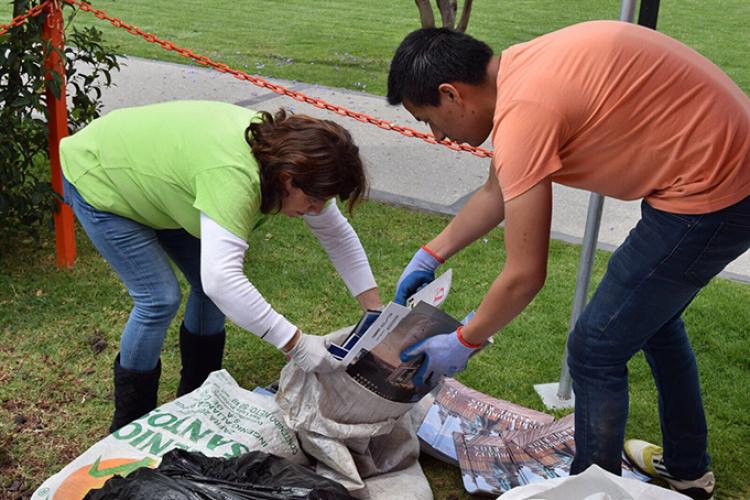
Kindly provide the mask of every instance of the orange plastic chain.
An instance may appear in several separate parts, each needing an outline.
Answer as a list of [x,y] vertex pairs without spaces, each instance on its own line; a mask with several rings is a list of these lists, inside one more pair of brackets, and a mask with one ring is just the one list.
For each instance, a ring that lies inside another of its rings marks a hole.
[[[492,157],[492,152],[485,149],[464,144],[460,144],[447,140],[437,141],[433,135],[420,132],[408,127],[403,127],[389,121],[375,118],[363,113],[352,111],[344,107],[332,104],[320,99],[313,98],[280,85],[271,83],[263,79],[232,68],[225,64],[216,62],[204,55],[197,54],[186,48],[176,46],[174,43],[158,38],[155,34],[145,32],[136,26],[126,23],[115,17],[109,16],[106,12],[92,7],[89,3],[79,0],[62,0],[66,3],[77,6],[81,11],[93,13],[97,18],[108,21],[116,27],[124,29],[134,35],[138,35],[150,43],[158,43],[164,50],[173,51],[202,65],[211,67],[220,72],[230,74],[237,79],[247,81],[259,87],[266,88],[280,95],[285,95],[294,99],[356,120],[360,122],[372,124],[382,129],[395,131],[405,136],[417,138],[431,144],[440,144],[452,150],[468,152],[476,156],[485,158]],[[0,36],[5,35],[12,27],[21,25],[29,18],[39,15],[45,7],[51,0],[47,0],[12,20],[8,25],[0,25]]]
[[46,0],[40,4],[31,8],[27,12],[16,17],[12,19],[10,23],[6,25],[0,25],[0,36],[5,35],[8,31],[14,27],[19,26],[26,22],[27,19],[33,17],[40,15],[47,4],[51,2],[51,0]]
[[452,150],[468,152],[476,156],[486,158],[492,156],[492,152],[485,149],[457,143],[447,140],[437,141],[433,135],[419,132],[407,127],[403,127],[386,120],[377,119],[366,114],[352,111],[344,107],[332,104],[320,99],[313,98],[279,85],[271,83],[263,79],[232,68],[225,64],[216,62],[204,55],[196,54],[188,49],[177,46],[173,43],[159,38],[154,34],[145,32],[135,26],[126,23],[117,18],[109,16],[106,12],[94,8],[86,2],[79,0],[63,0],[67,3],[78,6],[80,10],[93,13],[97,18],[108,21],[116,27],[124,29],[130,33],[141,37],[151,43],[156,43],[166,50],[173,51],[202,65],[211,67],[220,72],[230,74],[237,79],[247,81],[259,87],[266,88],[280,95],[285,95],[294,99],[356,120],[360,122],[372,124],[386,130],[392,130],[408,137],[415,137],[431,144],[439,144],[447,147]]

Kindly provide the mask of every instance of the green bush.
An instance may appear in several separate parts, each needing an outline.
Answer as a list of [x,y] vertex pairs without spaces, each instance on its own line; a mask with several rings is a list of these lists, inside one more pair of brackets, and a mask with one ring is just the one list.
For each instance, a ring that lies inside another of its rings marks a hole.
[[[50,181],[46,103],[46,83],[44,78],[42,28],[46,17],[42,14],[11,30],[0,39],[0,221],[0,235],[3,239],[12,234],[37,235],[55,209]],[[99,115],[101,108],[101,88],[111,86],[111,72],[119,69],[115,51],[103,41],[101,31],[92,27],[80,29],[74,28],[66,34],[66,89],[69,99],[68,117],[69,133],[74,132]],[[20,14],[37,4],[40,0],[14,0],[14,15]],[[70,27],[77,10],[72,6],[63,3],[67,15],[66,26]],[[60,77],[49,81],[51,93],[60,95]]]

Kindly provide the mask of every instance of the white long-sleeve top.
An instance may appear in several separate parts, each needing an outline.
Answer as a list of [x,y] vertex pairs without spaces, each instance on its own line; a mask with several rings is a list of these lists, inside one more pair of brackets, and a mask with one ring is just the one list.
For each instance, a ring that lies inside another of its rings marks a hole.
[[[270,305],[248,279],[243,270],[244,257],[249,245],[242,239],[221,226],[204,213],[200,213],[201,239],[201,278],[204,292],[231,321],[279,348],[287,344],[298,329]],[[377,286],[366,255],[359,239],[347,219],[343,216],[335,203],[331,202],[317,215],[306,215],[303,219],[318,239],[354,297]]]

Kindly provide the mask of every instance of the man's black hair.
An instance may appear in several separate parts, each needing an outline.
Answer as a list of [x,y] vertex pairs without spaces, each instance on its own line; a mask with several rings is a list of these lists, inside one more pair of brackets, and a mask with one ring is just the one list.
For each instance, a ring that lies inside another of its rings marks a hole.
[[437,106],[439,102],[438,86],[443,83],[458,82],[477,85],[483,82],[486,74],[486,68],[493,53],[488,45],[466,34],[445,28],[423,28],[410,33],[401,43],[396,52],[391,63],[388,80],[388,103],[395,106],[406,100],[415,105],[422,106],[426,105]]

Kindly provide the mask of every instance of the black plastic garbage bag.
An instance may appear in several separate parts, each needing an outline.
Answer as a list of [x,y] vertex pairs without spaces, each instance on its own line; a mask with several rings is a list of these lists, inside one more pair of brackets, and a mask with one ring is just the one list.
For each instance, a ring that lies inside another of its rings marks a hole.
[[219,458],[207,457],[201,453],[175,449],[165,455],[157,469],[142,467],[125,477],[115,476],[108,480],[102,488],[90,491],[86,496],[86,500],[112,499],[133,500],[145,499],[154,500],[280,500],[284,499],[329,500],[348,500],[353,499],[342,485],[319,475],[304,467],[277,456],[257,451],[231,458]]

